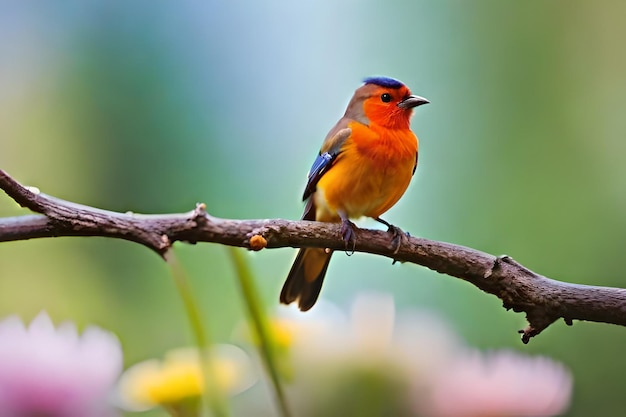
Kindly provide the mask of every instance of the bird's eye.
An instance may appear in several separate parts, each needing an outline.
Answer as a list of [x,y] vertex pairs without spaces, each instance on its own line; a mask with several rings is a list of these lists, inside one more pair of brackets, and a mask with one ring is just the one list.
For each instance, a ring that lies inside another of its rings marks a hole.
[[392,100],[392,96],[388,93],[385,93],[381,95],[381,100],[386,103],[390,102]]

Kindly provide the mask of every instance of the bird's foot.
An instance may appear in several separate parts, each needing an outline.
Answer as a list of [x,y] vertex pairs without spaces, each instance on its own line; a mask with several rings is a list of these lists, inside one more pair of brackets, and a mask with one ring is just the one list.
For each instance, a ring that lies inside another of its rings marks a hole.
[[352,247],[350,255],[355,252],[354,251],[356,243],[356,238],[355,231],[357,227],[354,223],[347,219],[343,219],[341,226],[341,232],[342,238],[345,242],[346,250],[348,249],[350,242],[352,242]]
[[399,227],[389,224],[387,232],[392,234],[392,238],[391,242],[393,250],[394,255],[398,253],[402,243],[407,241],[410,236],[411,235],[407,232],[402,231]]
[[398,253],[399,250],[402,243],[407,241],[410,236],[409,232],[403,232],[399,227],[395,226],[377,216],[374,220],[375,220],[387,226],[388,230],[387,232],[392,234],[392,242],[391,240],[394,255]]

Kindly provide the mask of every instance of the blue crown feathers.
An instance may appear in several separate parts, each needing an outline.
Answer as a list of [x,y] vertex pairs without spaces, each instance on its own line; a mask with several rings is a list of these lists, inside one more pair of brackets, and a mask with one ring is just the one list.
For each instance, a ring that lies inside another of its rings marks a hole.
[[401,88],[404,84],[397,80],[392,78],[381,76],[375,76],[373,77],[368,77],[362,81],[366,84],[372,84],[377,85],[383,87],[395,89]]

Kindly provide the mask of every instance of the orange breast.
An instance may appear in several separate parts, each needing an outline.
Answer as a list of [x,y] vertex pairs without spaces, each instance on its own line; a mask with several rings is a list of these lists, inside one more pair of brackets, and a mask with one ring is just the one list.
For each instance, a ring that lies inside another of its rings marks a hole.
[[416,136],[409,129],[386,129],[373,126],[369,127],[353,121],[350,125],[353,134],[346,141],[332,168],[319,180],[314,197],[317,209],[316,218],[321,221],[339,221],[338,210],[344,211],[350,218],[358,218],[363,216],[378,217],[394,205],[406,191],[412,176],[418,144]]

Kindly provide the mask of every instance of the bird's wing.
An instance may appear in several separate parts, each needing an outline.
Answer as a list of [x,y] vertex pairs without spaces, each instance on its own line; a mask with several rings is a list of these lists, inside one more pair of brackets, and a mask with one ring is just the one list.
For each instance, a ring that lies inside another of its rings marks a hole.
[[416,152],[415,159],[415,163],[413,169],[412,174],[413,176],[415,172],[418,164],[418,152]]
[[315,190],[319,180],[332,166],[340,152],[345,142],[353,132],[348,126],[349,120],[342,119],[329,133],[323,144],[319,154],[313,164],[309,172],[306,186],[303,195],[303,200],[309,198]]

